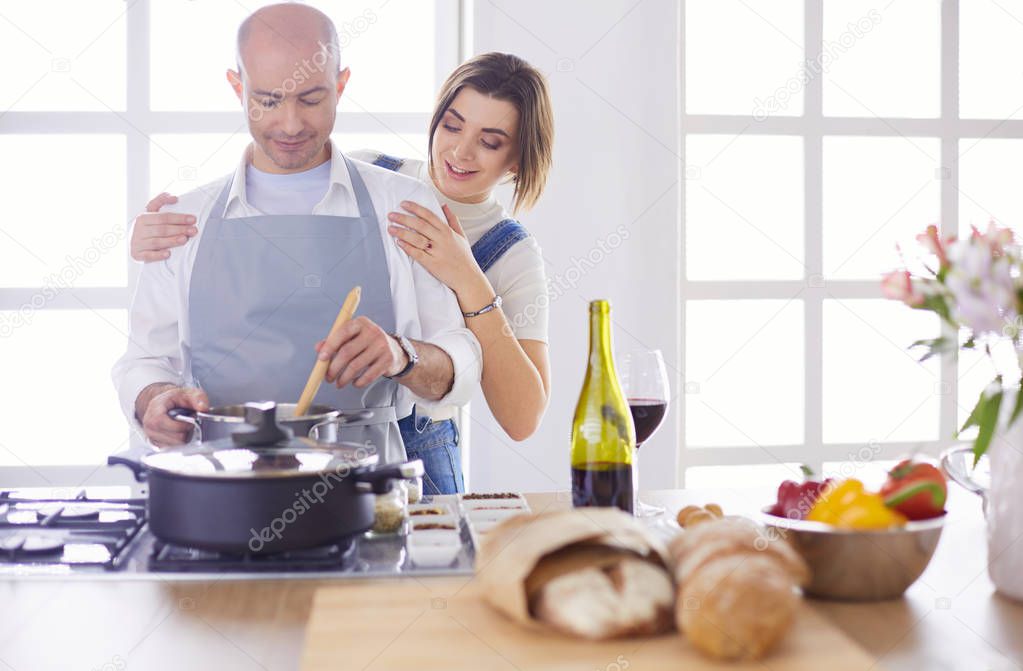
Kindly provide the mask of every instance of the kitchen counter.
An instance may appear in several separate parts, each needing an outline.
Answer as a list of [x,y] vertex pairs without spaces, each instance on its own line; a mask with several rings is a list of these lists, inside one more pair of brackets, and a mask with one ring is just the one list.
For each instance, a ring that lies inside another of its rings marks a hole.
[[[157,578],[151,581],[81,580],[13,580],[0,582],[0,671],[36,671],[75,668],[106,671],[126,669],[298,669],[306,624],[317,587],[339,583],[320,580],[169,582]],[[857,641],[883,669],[988,669],[994,671],[1023,668],[1023,605],[995,595],[985,570],[986,552],[984,523],[977,498],[951,486],[948,523],[932,563],[903,599],[876,604],[848,604],[810,600],[809,604]],[[773,492],[746,490],[675,490],[646,493],[646,499],[666,505],[673,511],[688,503],[718,502],[730,513],[753,512],[772,497]],[[570,506],[570,496],[564,492],[526,495],[535,511]],[[418,579],[428,588],[431,579]]]

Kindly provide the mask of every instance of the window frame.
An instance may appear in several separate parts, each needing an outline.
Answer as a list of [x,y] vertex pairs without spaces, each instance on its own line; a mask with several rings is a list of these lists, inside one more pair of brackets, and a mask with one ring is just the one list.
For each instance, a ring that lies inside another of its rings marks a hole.
[[[685,430],[685,399],[682,392],[678,404],[679,450],[677,481],[684,487],[687,468],[697,466],[730,466],[792,462],[805,463],[820,474],[824,462],[856,461],[863,448],[863,443],[823,443],[823,306],[825,300],[882,299],[879,280],[826,280],[823,267],[823,139],[830,136],[918,137],[940,140],[940,234],[957,235],[959,223],[959,145],[961,140],[995,138],[1023,138],[1023,120],[959,118],[959,0],[945,0],[940,6],[940,116],[931,118],[826,117],[823,113],[823,76],[810,77],[803,90],[804,107],[802,116],[770,116],[762,120],[743,115],[689,114],[686,110],[686,56],[684,43],[687,0],[682,0],[679,39],[679,153],[684,167],[687,136],[709,134],[783,135],[801,138],[804,144],[804,277],[800,280],[713,281],[689,280],[684,249],[680,253],[680,342],[677,360],[686,361],[686,308],[689,301],[710,300],[766,299],[803,300],[804,309],[804,443],[794,445],[707,447],[687,445]],[[914,451],[935,455],[957,442],[953,437],[957,428],[958,378],[956,353],[946,353],[939,360],[939,440],[872,443],[872,460],[890,460]],[[823,0],[804,0],[804,59],[817,63],[823,49]],[[686,240],[686,187],[680,190],[681,240]],[[957,336],[951,328],[942,324],[942,335]],[[976,399],[964,399],[965,405],[971,408]]]

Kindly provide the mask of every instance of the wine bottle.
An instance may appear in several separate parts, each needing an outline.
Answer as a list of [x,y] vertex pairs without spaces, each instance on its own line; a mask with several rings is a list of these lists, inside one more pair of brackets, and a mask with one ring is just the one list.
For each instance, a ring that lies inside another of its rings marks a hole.
[[631,514],[634,506],[634,486],[632,465],[636,449],[635,432],[629,408],[619,382],[613,361],[610,322],[610,304],[605,300],[591,301],[589,308],[590,334],[588,366],[573,420],[571,457],[573,500],[574,507],[597,506],[614,506]]

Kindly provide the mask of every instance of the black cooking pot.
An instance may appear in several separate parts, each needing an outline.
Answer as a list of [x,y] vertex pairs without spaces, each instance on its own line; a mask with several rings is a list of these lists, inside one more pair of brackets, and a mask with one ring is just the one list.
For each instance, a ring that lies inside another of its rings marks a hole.
[[255,431],[233,433],[230,438],[160,450],[139,455],[128,452],[110,456],[107,464],[129,466],[139,481],[148,482],[147,511],[150,531],[161,541],[220,552],[264,554],[314,547],[339,542],[370,528],[374,520],[374,495],[388,492],[394,481],[423,475],[421,460],[378,466],[374,449],[352,443],[318,443],[307,438],[296,438],[275,422],[275,403],[247,403],[245,422],[256,427]]

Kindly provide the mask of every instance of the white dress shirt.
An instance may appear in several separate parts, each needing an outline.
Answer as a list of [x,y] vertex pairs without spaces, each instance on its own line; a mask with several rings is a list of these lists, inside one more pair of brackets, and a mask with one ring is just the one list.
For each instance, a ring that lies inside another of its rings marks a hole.
[[[123,412],[137,429],[133,406],[139,393],[152,383],[164,382],[185,386],[194,384],[189,353],[190,334],[188,301],[191,272],[209,212],[231,174],[180,196],[178,202],[161,210],[195,215],[199,232],[182,247],[173,248],[168,260],[143,264],[129,313],[129,348],[114,366],[112,374]],[[465,325],[454,293],[403,252],[387,232],[387,213],[400,210],[403,199],[421,203],[443,218],[442,212],[430,188],[415,179],[354,160],[374,204],[387,259],[397,333],[433,344],[444,350],[452,360],[455,373],[452,388],[439,404],[461,405],[469,401],[478,386],[481,374],[482,358],[479,342]],[[313,215],[358,216],[358,209],[349,172],[338,148],[331,141],[330,184],[326,194],[313,210]],[[225,219],[262,215],[246,198],[246,167],[251,159],[251,145],[236,169],[224,214]],[[399,385],[397,416],[407,416],[418,399],[405,387]],[[310,367],[316,359],[313,344],[327,334],[310,333]]]

